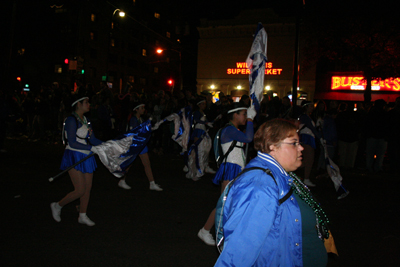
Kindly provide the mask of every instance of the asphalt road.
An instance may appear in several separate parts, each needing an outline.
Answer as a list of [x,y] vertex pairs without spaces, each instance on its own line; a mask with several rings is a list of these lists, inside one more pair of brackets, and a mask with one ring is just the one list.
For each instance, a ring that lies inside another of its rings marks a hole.
[[[0,153],[2,211],[2,227],[0,232],[1,256],[1,266],[194,266],[213,266],[218,256],[217,248],[206,245],[198,239],[197,234],[215,205],[221,190],[211,182],[212,176],[208,174],[197,182],[184,178],[183,160],[180,156],[168,155],[161,156],[149,154],[156,182],[165,189],[161,192],[150,191],[140,160],[136,160],[127,178],[127,183],[132,186],[132,190],[124,190],[117,186],[118,179],[111,175],[98,159],[98,168],[95,173],[91,197],[87,214],[96,224],[93,228],[77,223],[78,214],[75,206],[78,202],[70,204],[63,208],[60,223],[55,222],[52,218],[49,204],[59,200],[73,189],[68,174],[51,183],[47,180],[59,172],[59,166],[64,147],[60,144],[51,144],[43,142],[29,142],[24,138],[6,139],[6,153]],[[373,174],[354,171],[341,172],[347,187],[351,192],[349,196],[342,200],[337,200],[331,181],[327,178],[316,180],[317,187],[312,190],[323,206],[331,221],[331,228],[340,257],[329,259],[329,266],[400,266],[398,216],[400,200],[398,192],[400,177],[386,173]]]

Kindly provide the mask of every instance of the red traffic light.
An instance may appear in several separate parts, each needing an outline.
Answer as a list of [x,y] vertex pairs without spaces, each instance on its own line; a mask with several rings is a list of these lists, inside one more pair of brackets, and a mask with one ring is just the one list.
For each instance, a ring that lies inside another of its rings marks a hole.
[[65,64],[69,64],[69,59],[67,57],[64,61]]
[[171,79],[169,79],[168,82],[169,85],[173,85],[173,80]]
[[21,81],[21,77],[17,77],[17,81]]

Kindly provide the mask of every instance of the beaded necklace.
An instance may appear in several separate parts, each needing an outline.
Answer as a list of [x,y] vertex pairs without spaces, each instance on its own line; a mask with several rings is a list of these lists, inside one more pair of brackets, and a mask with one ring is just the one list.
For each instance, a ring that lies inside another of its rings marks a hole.
[[87,138],[91,139],[90,138],[91,136],[93,131],[90,125],[85,116],[83,116],[84,119],[82,120],[79,115],[75,112],[73,112],[73,114],[76,118],[82,125],[86,125],[88,130],[88,133]]
[[85,116],[83,116],[84,119],[82,120],[79,115],[75,112],[73,112],[73,114],[82,125],[84,125],[88,126],[88,122]]
[[329,220],[327,216],[319,204],[312,195],[309,189],[304,184],[293,172],[289,173],[291,178],[293,178],[292,188],[293,188],[295,193],[312,208],[316,216],[316,225],[318,236],[321,240],[329,238],[329,227],[328,229]]

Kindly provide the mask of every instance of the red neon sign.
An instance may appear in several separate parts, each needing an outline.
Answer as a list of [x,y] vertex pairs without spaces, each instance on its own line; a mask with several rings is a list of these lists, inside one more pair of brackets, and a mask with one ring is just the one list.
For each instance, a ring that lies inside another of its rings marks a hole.
[[[331,90],[365,90],[366,86],[366,79],[362,76],[332,76],[331,83]],[[378,91],[400,91],[400,78],[389,78],[383,80],[379,78],[371,81],[371,90]]]
[[[230,75],[246,74],[250,74],[250,70],[249,70],[246,62],[236,62],[236,68],[228,68],[227,70],[227,74]],[[282,71],[282,69],[274,68],[272,62],[267,62],[265,68],[265,75],[281,75]]]

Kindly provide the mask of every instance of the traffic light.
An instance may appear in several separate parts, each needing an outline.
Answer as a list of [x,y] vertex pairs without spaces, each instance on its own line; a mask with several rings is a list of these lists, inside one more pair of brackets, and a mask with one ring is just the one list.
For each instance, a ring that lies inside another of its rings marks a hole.
[[169,78],[168,83],[171,87],[172,86],[174,82],[171,78],[170,80]]
[[67,57],[64,61],[65,64],[69,64],[69,59]]
[[18,77],[16,78],[18,82],[21,82],[21,77]]

